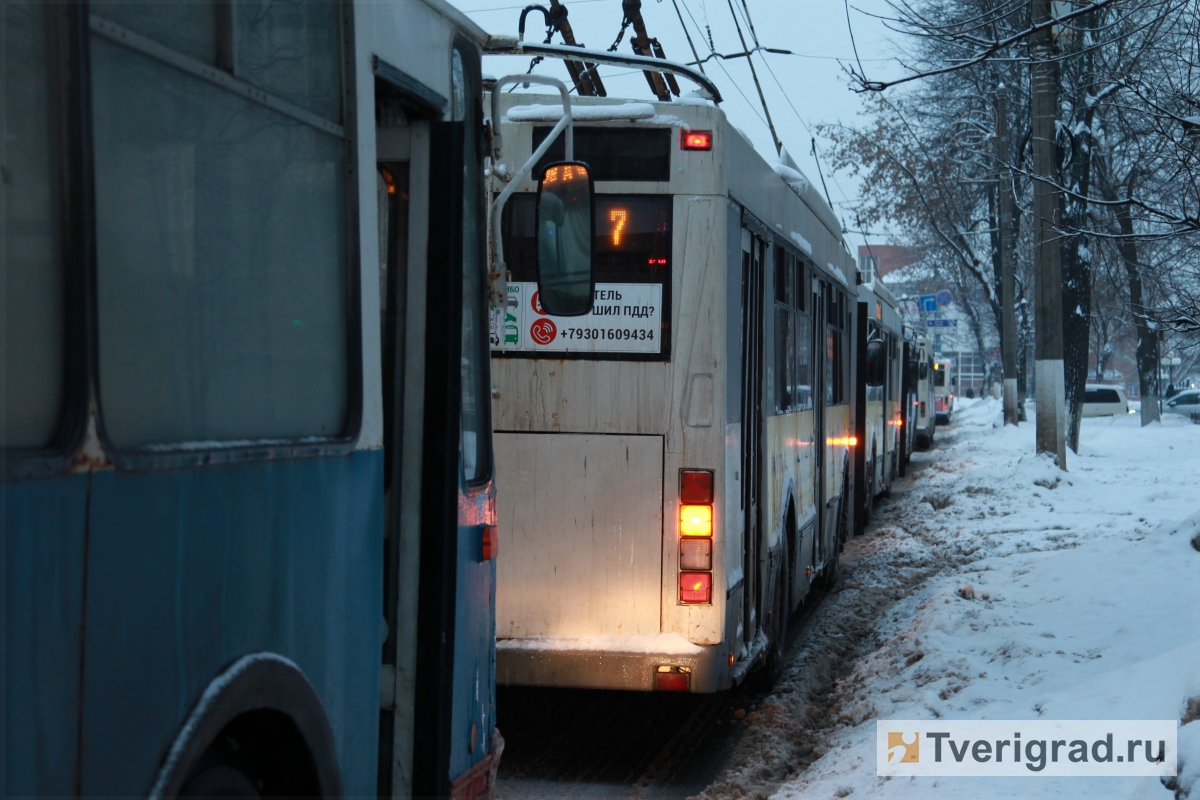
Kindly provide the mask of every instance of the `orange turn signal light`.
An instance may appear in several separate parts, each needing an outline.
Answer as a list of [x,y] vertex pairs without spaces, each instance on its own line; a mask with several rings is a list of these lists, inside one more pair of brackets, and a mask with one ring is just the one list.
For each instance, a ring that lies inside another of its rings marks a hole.
[[851,447],[857,446],[858,442],[857,437],[853,436],[829,438],[826,441],[827,445]]
[[497,558],[498,553],[498,528],[494,525],[485,525],[482,529],[482,558],[484,561]]
[[708,505],[682,505],[680,512],[680,535],[685,536],[700,536],[707,537],[712,535],[712,507]]

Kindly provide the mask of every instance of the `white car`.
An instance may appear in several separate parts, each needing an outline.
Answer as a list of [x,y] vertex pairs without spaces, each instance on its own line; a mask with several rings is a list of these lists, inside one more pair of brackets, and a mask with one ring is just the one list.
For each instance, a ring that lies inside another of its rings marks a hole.
[[1123,388],[1119,386],[1086,384],[1082,413],[1083,417],[1094,417],[1123,415],[1128,413],[1128,399]]
[[1179,414],[1191,417],[1195,421],[1200,421],[1200,389],[1190,389],[1181,392],[1163,402],[1163,412]]

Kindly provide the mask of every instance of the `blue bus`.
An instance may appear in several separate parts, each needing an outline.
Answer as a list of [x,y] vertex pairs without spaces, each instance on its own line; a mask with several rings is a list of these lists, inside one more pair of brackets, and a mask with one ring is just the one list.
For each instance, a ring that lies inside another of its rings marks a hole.
[[0,771],[8,795],[249,796],[480,796],[489,792],[502,744],[494,725],[495,510],[491,442],[481,57],[487,35],[442,0],[275,0],[55,3],[5,2],[3,350],[3,416],[6,734]]

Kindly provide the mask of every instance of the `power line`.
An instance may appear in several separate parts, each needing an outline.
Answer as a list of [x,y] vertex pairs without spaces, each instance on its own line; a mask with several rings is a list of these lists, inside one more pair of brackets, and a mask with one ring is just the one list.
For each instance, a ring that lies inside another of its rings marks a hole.
[[[737,92],[745,101],[748,107],[755,116],[766,125],[766,120],[758,113],[753,104],[742,90],[737,82],[725,68],[722,62],[718,60],[717,65],[729,80]],[[686,0],[680,0],[688,16],[699,31],[703,30],[691,12]],[[711,40],[711,30],[710,37],[707,41],[711,53],[716,53]]]

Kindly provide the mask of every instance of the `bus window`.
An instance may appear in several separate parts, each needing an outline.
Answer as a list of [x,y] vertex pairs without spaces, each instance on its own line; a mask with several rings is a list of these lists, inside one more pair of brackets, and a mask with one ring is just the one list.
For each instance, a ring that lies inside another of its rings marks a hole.
[[777,245],[775,249],[775,321],[776,403],[779,414],[812,407],[810,370],[812,325],[810,318],[802,312],[807,291],[803,262],[788,250]]
[[452,56],[453,120],[464,122],[463,261],[463,282],[460,445],[462,478],[468,485],[485,483],[491,477],[491,453],[488,416],[490,408],[489,345],[486,323],[486,289],[484,284],[482,234],[485,229],[482,195],[476,190],[482,181],[480,161],[475,154],[482,152],[478,141],[480,122],[479,77],[469,71],[461,49],[456,45]]
[[[515,307],[512,338],[506,338],[506,348],[496,356],[508,356],[516,352],[554,352],[556,358],[571,357],[607,358],[611,354],[630,359],[663,360],[669,352],[672,197],[660,195],[596,195],[594,205],[596,308],[584,317],[562,317],[543,322],[544,311],[531,299],[537,282],[536,260],[535,197],[531,193],[510,197],[502,216],[502,233],[506,264],[510,273],[509,293]],[[544,325],[543,340],[535,342],[532,326]],[[515,297],[531,296],[528,300],[515,301]]]
[[[330,80],[340,85],[341,59],[336,47],[307,53],[302,76],[287,78],[287,100],[271,108],[98,34],[92,44],[100,396],[108,438],[118,447],[260,439],[330,438],[343,435],[351,412],[348,388],[351,371],[347,287],[346,148],[339,104],[312,101],[320,116],[300,109],[310,82],[319,95]],[[246,24],[240,11],[237,25],[251,36],[326,37],[324,12],[263,15]],[[105,13],[123,18],[125,6],[105,5]],[[314,71],[325,76],[323,83],[304,80]],[[175,58],[190,64],[188,47]],[[292,68],[278,64],[274,76]]]
[[6,227],[2,280],[4,300],[0,305],[6,363],[0,375],[0,414],[3,418],[4,448],[40,448],[50,444],[58,430],[63,401],[65,319],[62,244],[60,240],[61,198],[53,84],[54,78],[48,36],[52,6],[38,2],[5,3],[6,46],[4,56],[7,72],[4,134],[8,151],[5,157]]
[[[574,156],[576,160],[588,163],[594,180],[611,181],[670,181],[670,157],[673,139],[672,128],[634,128],[584,127],[576,126],[574,134]],[[552,144],[534,170],[539,174],[546,165],[565,160],[565,138],[560,135]],[[531,146],[536,149],[551,131],[552,127],[534,127]]]

